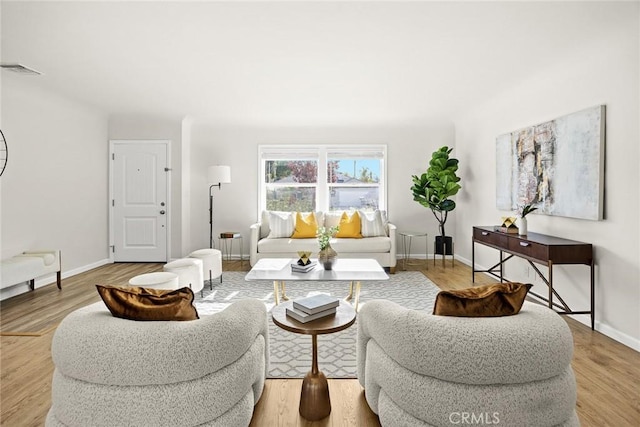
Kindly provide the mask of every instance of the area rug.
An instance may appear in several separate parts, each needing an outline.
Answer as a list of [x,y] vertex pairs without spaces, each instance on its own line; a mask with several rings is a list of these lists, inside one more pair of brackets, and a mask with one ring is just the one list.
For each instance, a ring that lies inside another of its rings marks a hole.
[[[390,279],[385,281],[362,282],[359,304],[360,308],[373,299],[385,299],[393,301],[407,308],[431,312],[434,300],[439,288],[430,281],[420,272],[404,271],[389,275]],[[204,291],[204,297],[196,296],[195,305],[199,314],[212,314],[220,311],[235,301],[247,298],[255,298],[263,301],[269,311],[274,306],[273,283],[269,281],[244,281],[245,272],[224,272],[223,282],[213,281],[213,291],[206,285]],[[291,333],[279,328],[269,318],[270,362],[269,378],[303,378],[311,368],[311,336]],[[356,378],[356,351],[357,319],[356,324],[345,330],[338,333],[318,336],[318,362],[320,370],[329,378]],[[318,293],[324,293],[343,298],[348,294],[348,282],[319,281],[315,282],[287,282],[286,294],[292,299],[308,296]]]

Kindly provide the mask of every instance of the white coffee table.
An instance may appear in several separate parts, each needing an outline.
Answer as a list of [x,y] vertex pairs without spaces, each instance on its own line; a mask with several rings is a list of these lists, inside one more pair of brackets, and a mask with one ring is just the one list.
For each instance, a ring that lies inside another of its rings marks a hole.
[[261,258],[246,276],[244,280],[272,280],[274,285],[274,299],[277,306],[280,301],[280,291],[284,300],[288,300],[286,293],[285,281],[350,281],[349,295],[344,299],[348,301],[354,299],[353,306],[357,312],[361,281],[388,280],[389,276],[375,259],[358,259],[338,258],[332,270],[324,270],[320,264],[307,273],[291,272],[290,264],[297,261],[296,259],[270,258]]

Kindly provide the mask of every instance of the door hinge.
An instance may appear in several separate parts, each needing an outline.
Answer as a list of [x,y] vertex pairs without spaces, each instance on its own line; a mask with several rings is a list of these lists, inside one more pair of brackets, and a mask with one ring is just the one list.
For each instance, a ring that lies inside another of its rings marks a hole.
[[165,172],[171,171],[173,169],[166,167],[164,169]]
[[112,199],[112,207],[116,206],[115,205],[115,201],[116,200]]
[[115,160],[115,153],[112,153],[112,160]]
[[115,245],[111,245],[110,248],[111,246],[112,253],[115,253]]

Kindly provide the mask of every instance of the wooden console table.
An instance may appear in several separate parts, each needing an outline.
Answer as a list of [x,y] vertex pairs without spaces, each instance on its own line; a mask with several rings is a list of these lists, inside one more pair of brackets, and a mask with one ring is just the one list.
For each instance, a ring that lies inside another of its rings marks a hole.
[[[590,314],[591,320],[591,329],[594,330],[594,287],[595,283],[593,251],[592,244],[575,241],[537,233],[530,233],[523,236],[495,231],[493,226],[474,226],[472,240],[472,281],[475,282],[475,273],[482,272],[491,274],[502,282],[506,280],[503,275],[503,264],[514,256],[527,260],[534,270],[548,287],[548,297],[531,292],[528,293],[547,303],[550,309],[556,308],[559,314]],[[578,264],[590,266],[590,311],[573,311],[565,302],[553,287],[553,267],[557,264]],[[476,243],[491,247],[500,251],[500,258],[499,262],[486,270],[475,270],[475,247]],[[533,262],[548,266],[548,280],[534,263]],[[503,256],[504,252],[510,255],[505,258]],[[554,295],[560,303],[554,302]]]

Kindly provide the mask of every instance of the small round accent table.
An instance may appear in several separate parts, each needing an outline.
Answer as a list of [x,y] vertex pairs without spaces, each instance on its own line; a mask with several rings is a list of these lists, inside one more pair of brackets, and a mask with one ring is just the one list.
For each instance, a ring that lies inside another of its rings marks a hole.
[[327,380],[324,374],[318,369],[317,352],[317,335],[334,333],[349,328],[356,321],[356,312],[352,306],[342,301],[337,308],[336,314],[305,323],[301,323],[291,318],[286,316],[286,308],[292,309],[293,301],[287,301],[272,308],[272,318],[274,323],[281,328],[294,333],[312,335],[312,370],[306,374],[302,385],[299,412],[302,417],[310,421],[320,420],[328,416],[331,411],[331,405]]
[[402,237],[403,259],[403,270],[406,270],[406,265],[421,265],[418,263],[413,263],[413,264],[408,261],[411,254],[411,249],[412,239],[415,237],[425,237],[425,269],[428,269],[428,236],[426,232],[404,231],[399,231],[398,234]]

